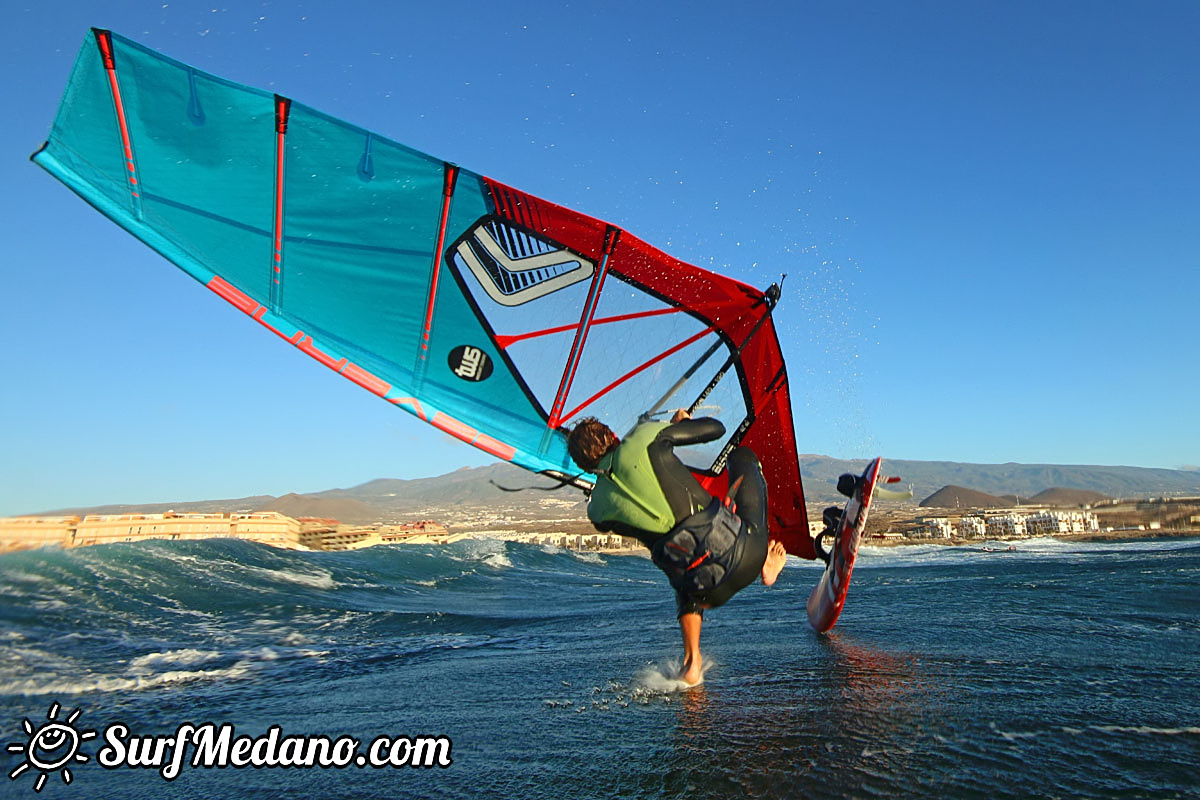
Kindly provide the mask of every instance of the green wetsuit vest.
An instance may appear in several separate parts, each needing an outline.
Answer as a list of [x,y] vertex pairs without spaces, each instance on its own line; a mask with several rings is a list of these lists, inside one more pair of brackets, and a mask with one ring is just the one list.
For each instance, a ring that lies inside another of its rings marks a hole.
[[676,520],[666,496],[655,474],[647,449],[660,431],[669,426],[668,422],[639,424],[614,450],[600,460],[597,470],[597,480],[587,509],[589,520],[598,527],[607,522],[621,522],[634,528],[653,533],[665,534],[674,528]]

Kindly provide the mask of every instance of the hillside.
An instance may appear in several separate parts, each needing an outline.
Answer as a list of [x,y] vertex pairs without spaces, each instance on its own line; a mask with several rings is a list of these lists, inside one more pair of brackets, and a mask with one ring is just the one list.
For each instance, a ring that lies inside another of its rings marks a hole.
[[949,485],[942,488],[919,503],[920,507],[948,509],[973,509],[1002,508],[1014,505],[1014,503],[1004,498],[984,493],[960,486]]
[[290,493],[256,507],[254,511],[275,511],[294,518],[311,517],[327,519],[335,519],[343,523],[356,524],[364,524],[380,521],[381,509],[361,501],[349,498],[325,498],[312,495]]
[[506,505],[524,500],[535,502],[548,496],[564,500],[581,500],[583,495],[577,490],[564,488],[555,492],[539,491],[505,492],[496,485],[512,489],[524,489],[528,487],[552,488],[559,485],[557,481],[536,475],[506,462],[477,468],[463,468],[441,476],[409,480],[393,479],[379,479],[354,487],[314,493],[309,496],[324,499],[352,499],[376,507],[398,512],[419,511],[422,507],[457,505],[474,506],[500,503]]
[[[885,458],[883,468],[884,474],[901,476],[903,486],[912,486],[916,498],[927,496],[947,485],[963,486],[995,496],[1014,495],[1023,502],[1052,487],[1071,487],[1115,498],[1172,495],[1200,495],[1200,473],[1193,471],[1119,466],[1023,464],[976,464],[956,462],[893,460]],[[838,475],[844,472],[862,472],[867,460],[843,460],[817,455],[805,455],[800,458],[806,496],[811,502],[828,502],[838,499],[834,488]]]
[[[222,500],[201,500],[117,505],[38,512],[45,514],[126,513],[155,513],[167,510],[217,512],[269,509],[295,516],[329,517],[351,523],[410,520],[442,513],[447,519],[473,512],[518,516],[524,519],[583,518],[586,500],[578,490],[504,492],[494,484],[512,488],[555,487],[557,483],[503,462],[484,467],[464,468],[441,476],[409,480],[378,479],[360,485],[301,495],[259,496]],[[1169,495],[1200,496],[1200,472],[1126,467],[1004,464],[994,465],[896,460],[884,460],[884,474],[899,475],[925,506],[944,488],[955,488],[959,494],[936,499],[944,507],[972,507],[981,502],[997,507],[1038,502],[1072,505],[1094,501],[1097,496],[1132,498]],[[835,489],[837,477],[844,472],[860,472],[867,463],[806,454],[800,459],[806,498],[812,505],[844,502]]]
[[1101,493],[1078,489],[1055,487],[1042,492],[1029,498],[1028,503],[1032,505],[1042,505],[1060,507],[1075,507],[1087,505],[1092,505],[1112,499]]

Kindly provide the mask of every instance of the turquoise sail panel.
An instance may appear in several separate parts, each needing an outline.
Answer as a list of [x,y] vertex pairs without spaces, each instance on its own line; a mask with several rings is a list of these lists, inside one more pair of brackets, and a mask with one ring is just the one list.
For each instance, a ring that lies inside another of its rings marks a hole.
[[548,429],[546,415],[493,340],[487,327],[438,251],[494,211],[482,177],[289,100],[204,73],[109,32],[96,30],[88,34],[78,57],[46,145],[32,158],[91,204],[235,306],[332,369],[457,438],[533,470],[574,473],[561,431]]

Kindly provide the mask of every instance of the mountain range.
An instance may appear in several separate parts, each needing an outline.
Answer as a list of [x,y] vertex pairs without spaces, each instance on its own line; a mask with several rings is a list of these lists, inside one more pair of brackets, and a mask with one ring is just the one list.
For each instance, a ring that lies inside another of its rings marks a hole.
[[[168,510],[210,512],[257,510],[275,510],[293,516],[333,518],[347,524],[462,515],[475,508],[530,520],[569,516],[583,518],[584,500],[579,491],[565,487],[551,492],[557,483],[503,462],[483,467],[462,469],[436,477],[413,479],[378,479],[356,486],[306,494],[262,495],[230,499],[58,509],[44,514],[151,513]],[[979,464],[901,460],[884,461],[884,474],[901,476],[901,486],[912,488],[915,504],[924,498],[935,503],[940,490],[968,491],[1022,503],[1045,499],[1047,490],[1077,490],[1107,497],[1129,498],[1174,495],[1200,496],[1200,471],[1113,466],[1022,464]],[[842,502],[835,489],[837,477],[844,472],[862,472],[866,460],[844,460],[818,455],[801,456],[801,471],[807,501],[815,504]],[[504,492],[499,486],[531,490]]]

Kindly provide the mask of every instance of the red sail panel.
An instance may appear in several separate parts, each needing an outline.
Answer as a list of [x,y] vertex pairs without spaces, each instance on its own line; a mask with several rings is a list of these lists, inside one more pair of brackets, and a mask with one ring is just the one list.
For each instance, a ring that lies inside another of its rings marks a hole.
[[[768,523],[772,536],[782,541],[789,552],[804,558],[815,558],[808,529],[785,366],[773,323],[762,318],[771,308],[764,291],[677,259],[623,231],[608,255],[608,270],[614,275],[682,311],[718,333],[729,344],[729,352],[741,348],[736,371],[749,407],[748,424],[740,432],[740,444],[750,447],[760,459],[768,487]],[[596,263],[604,259],[607,223],[488,180],[498,216],[554,240]],[[724,492],[725,476],[697,472],[697,476],[714,495]],[[620,381],[602,382],[607,390]],[[658,398],[644,397],[646,405]]]

